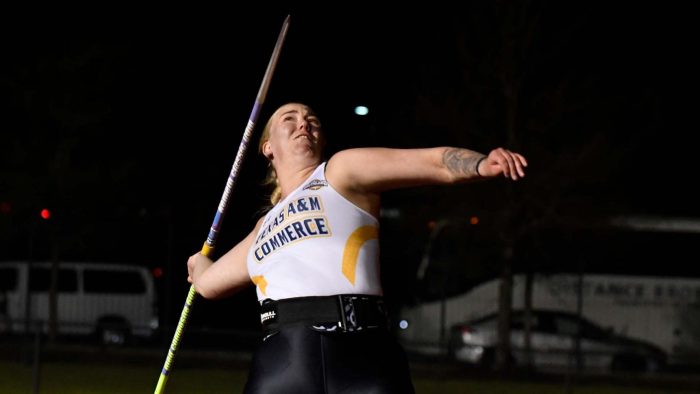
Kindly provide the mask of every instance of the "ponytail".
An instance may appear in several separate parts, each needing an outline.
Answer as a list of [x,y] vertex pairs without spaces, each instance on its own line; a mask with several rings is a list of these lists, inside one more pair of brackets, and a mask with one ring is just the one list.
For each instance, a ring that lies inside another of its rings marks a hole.
[[268,169],[266,177],[263,183],[265,185],[273,185],[274,187],[270,195],[270,201],[272,206],[276,205],[281,199],[282,191],[276,172],[273,166],[271,164]]
[[[268,170],[263,185],[272,185],[273,189],[270,198],[270,202],[272,206],[276,205],[280,201],[282,193],[281,187],[275,170],[270,160],[266,158],[268,161]],[[269,140],[270,134],[270,130],[272,122],[272,117],[270,117],[264,129],[260,138],[259,145],[259,153],[264,155],[263,152],[263,145]]]

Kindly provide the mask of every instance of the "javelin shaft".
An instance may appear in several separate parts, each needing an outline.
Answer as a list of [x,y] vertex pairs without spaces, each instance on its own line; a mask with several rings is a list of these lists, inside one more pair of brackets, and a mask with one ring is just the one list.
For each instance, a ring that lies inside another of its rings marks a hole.
[[[230,194],[235,184],[253,132],[261,108],[264,102],[277,61],[289,27],[290,16],[288,15],[283,24],[258,93],[230,173],[221,199],[206,241],[202,248],[201,253],[208,257],[213,251],[223,220],[228,204]],[[187,297],[174,336],[154,393],[159,394],[163,393],[183,333],[187,324],[190,311],[196,297],[196,290],[192,284]]]

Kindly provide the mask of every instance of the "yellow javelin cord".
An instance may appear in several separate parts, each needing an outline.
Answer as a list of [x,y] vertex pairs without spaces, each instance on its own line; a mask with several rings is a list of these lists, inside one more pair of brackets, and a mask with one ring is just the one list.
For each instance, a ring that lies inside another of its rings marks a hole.
[[[182,311],[181,316],[170,347],[154,393],[157,394],[162,394],[170,372],[172,364],[174,361],[176,353],[178,349],[182,334],[184,332],[192,305],[197,294],[193,284],[190,288],[185,304]],[[204,243],[201,251],[202,255],[208,257],[213,253],[214,247]]]
[[191,286],[182,312],[181,317],[168,353],[164,366],[162,370],[154,393],[159,394],[163,393],[164,388],[167,381],[171,366],[174,360],[175,352],[177,351],[182,334],[185,328],[190,309],[197,293],[194,286]]

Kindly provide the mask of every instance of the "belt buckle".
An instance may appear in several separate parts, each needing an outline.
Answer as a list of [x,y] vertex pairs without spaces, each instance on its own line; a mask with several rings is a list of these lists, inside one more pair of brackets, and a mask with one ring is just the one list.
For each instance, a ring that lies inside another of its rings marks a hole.
[[341,309],[340,313],[341,321],[339,322],[339,326],[343,331],[348,332],[355,331],[361,328],[358,326],[356,310],[353,300],[354,301],[355,297],[346,295],[338,295],[338,299],[340,308]]

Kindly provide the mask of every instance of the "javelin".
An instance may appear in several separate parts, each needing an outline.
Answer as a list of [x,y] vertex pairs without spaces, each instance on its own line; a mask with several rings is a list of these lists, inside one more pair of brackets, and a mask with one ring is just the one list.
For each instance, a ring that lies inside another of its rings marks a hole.
[[[201,252],[205,256],[210,256],[214,248],[217,236],[220,230],[228,203],[229,197],[235,183],[261,108],[264,102],[269,86],[289,25],[290,15],[287,15],[279,35],[257,96],[238,150],[213,222],[206,241],[203,246]],[[181,337],[187,323],[190,310],[197,294],[194,285],[191,285],[185,304],[181,313],[180,319],[154,393],[159,394],[163,393],[175,355],[178,349]]]

